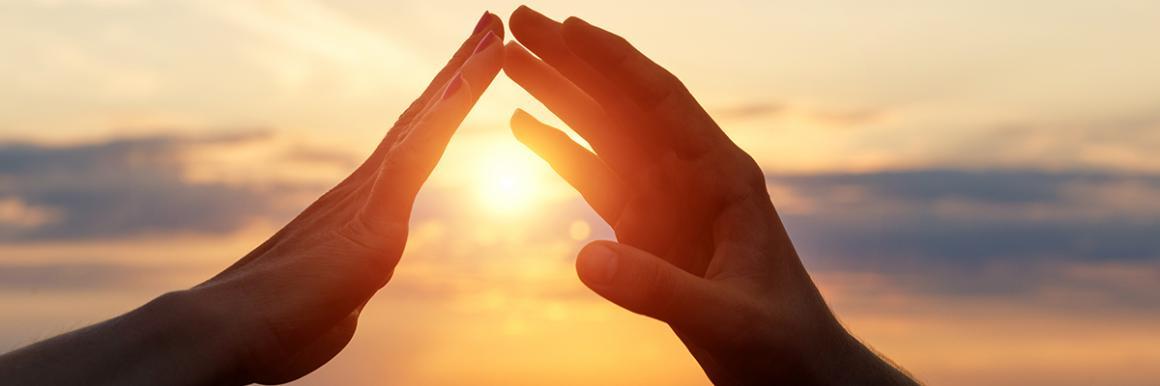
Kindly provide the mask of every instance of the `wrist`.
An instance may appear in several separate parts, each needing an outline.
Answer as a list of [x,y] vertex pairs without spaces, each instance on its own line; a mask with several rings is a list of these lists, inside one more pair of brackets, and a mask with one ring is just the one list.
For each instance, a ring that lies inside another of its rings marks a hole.
[[130,326],[140,338],[153,358],[144,360],[160,362],[157,368],[170,369],[171,373],[165,377],[176,376],[182,377],[175,384],[247,384],[237,353],[245,351],[238,348],[240,343],[223,314],[212,307],[194,292],[186,290],[167,293],[156,298],[143,306],[124,316],[124,324]]
[[828,348],[819,351],[820,355],[816,357],[815,365],[812,369],[818,384],[829,385],[885,385],[889,386],[918,385],[913,379],[886,359],[861,342],[844,328],[838,325],[838,331],[827,341],[822,343]]

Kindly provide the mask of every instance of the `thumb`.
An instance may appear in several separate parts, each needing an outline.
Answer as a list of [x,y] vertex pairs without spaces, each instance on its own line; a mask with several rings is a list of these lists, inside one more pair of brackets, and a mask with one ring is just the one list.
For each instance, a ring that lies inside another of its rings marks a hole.
[[716,283],[691,274],[648,252],[629,246],[609,241],[594,241],[581,250],[576,263],[579,276],[582,282],[596,293],[614,303],[631,311],[663,321],[675,328],[694,337],[717,339],[734,333],[741,314],[728,289]]

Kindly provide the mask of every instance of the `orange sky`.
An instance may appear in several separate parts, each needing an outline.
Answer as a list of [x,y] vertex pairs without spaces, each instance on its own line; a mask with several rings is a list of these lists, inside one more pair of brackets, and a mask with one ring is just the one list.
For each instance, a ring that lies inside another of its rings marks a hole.
[[[1152,2],[863,2],[703,1],[668,5],[601,0],[581,2],[549,1],[529,4],[552,16],[578,15],[621,34],[683,79],[734,140],[751,153],[767,171],[771,194],[806,262],[841,319],[858,335],[926,382],[943,385],[1149,385],[1160,379],[1160,331],[1160,240],[1160,104],[1160,50],[1150,49],[1160,5]],[[195,284],[240,257],[352,168],[439,67],[485,8],[505,16],[518,2],[414,1],[270,1],[0,0],[0,306],[0,351],[124,312],[162,292]],[[406,254],[392,283],[369,305],[353,344],[330,364],[296,385],[658,384],[701,385],[708,382],[666,326],[611,306],[584,288],[573,274],[572,256],[588,240],[611,237],[608,229],[549,168],[510,138],[505,120],[516,106],[551,121],[550,113],[501,75],[464,124],[419,200]],[[184,207],[151,219],[137,213]]]

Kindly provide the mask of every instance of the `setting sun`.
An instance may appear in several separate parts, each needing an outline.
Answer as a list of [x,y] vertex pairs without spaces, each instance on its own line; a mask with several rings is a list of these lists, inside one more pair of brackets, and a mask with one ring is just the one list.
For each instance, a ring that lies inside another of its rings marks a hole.
[[536,162],[529,154],[512,151],[518,149],[499,149],[495,151],[483,154],[479,160],[477,178],[475,184],[481,205],[487,212],[504,215],[512,215],[526,212],[537,204],[544,196],[543,182],[540,178]]

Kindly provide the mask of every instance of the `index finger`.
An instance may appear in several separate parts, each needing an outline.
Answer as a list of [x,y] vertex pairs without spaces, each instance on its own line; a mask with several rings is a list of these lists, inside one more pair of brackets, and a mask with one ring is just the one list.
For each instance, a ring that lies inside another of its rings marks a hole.
[[385,153],[364,210],[368,217],[364,220],[372,226],[379,225],[389,226],[394,222],[408,219],[412,201],[441,157],[451,137],[469,112],[479,97],[501,69],[503,58],[502,44],[492,34],[492,39],[484,40],[484,45],[461,68],[452,75],[452,80],[440,91],[438,98],[402,135]]
[[484,12],[475,27],[472,33],[459,47],[445,65],[435,76],[420,95],[399,117],[393,127],[383,138],[372,153],[347,180],[353,179],[356,175],[361,177],[374,172],[382,161],[385,152],[398,138],[406,130],[401,130],[423,113],[431,104],[452,78],[472,55],[480,44],[490,33],[502,40],[504,36],[504,27],[502,19],[498,16],[489,12]]
[[569,17],[563,24],[561,33],[570,51],[601,73],[618,91],[628,96],[647,116],[648,126],[656,137],[671,146],[676,153],[684,158],[694,157],[706,152],[724,139],[724,134],[677,77],[648,58],[623,38],[588,23],[576,17]]

